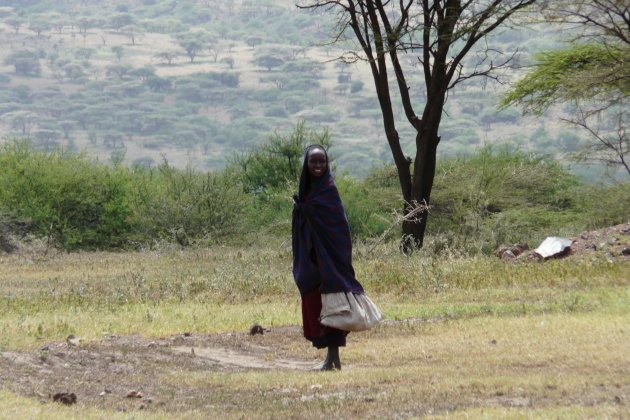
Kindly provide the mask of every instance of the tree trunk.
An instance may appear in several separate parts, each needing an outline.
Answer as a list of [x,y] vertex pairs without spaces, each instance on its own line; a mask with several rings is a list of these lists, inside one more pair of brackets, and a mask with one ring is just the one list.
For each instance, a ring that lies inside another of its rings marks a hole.
[[416,136],[416,156],[413,174],[410,199],[405,199],[405,217],[418,206],[424,207],[412,218],[404,221],[402,226],[403,238],[401,245],[402,251],[406,253],[423,246],[425,232],[429,215],[429,205],[435,174],[436,167],[437,147],[440,141],[438,131],[442,116],[445,92],[439,91],[435,94],[429,96],[423,115],[420,128]]
[[[405,203],[404,213],[406,217],[419,206],[423,207],[413,218],[403,221],[402,230],[403,236],[401,247],[403,252],[408,253],[423,246],[425,231],[429,215],[429,206],[436,166],[436,159],[437,145],[440,139],[438,136],[434,136],[426,141],[431,142],[423,153],[418,153],[415,166],[420,168],[423,176],[414,178],[411,194],[411,199]],[[418,137],[422,136],[419,132]]]

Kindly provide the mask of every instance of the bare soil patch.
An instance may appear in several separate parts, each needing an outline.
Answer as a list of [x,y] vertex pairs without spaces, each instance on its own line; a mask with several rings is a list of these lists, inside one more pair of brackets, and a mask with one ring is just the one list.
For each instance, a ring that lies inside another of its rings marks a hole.
[[0,388],[8,389],[19,394],[39,398],[43,404],[50,402],[54,394],[61,392],[75,393],[79,402],[83,405],[123,410],[166,406],[171,409],[185,404],[182,396],[196,394],[198,390],[181,385],[175,388],[163,379],[170,372],[239,372],[255,369],[308,370],[316,364],[316,360],[290,351],[291,343],[303,340],[300,327],[286,327],[275,329],[263,335],[251,336],[247,333],[232,333],[209,335],[193,335],[187,333],[167,338],[155,339],[136,336],[107,336],[98,342],[75,345],[64,342],[52,342],[30,351],[12,351],[0,353]]

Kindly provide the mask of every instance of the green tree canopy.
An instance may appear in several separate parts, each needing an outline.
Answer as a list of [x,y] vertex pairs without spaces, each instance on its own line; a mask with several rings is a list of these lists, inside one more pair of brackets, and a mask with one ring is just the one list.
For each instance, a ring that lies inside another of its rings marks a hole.
[[503,108],[513,105],[522,106],[526,113],[541,115],[550,105],[561,102],[593,99],[600,95],[606,95],[613,91],[617,91],[626,95],[630,93],[630,48],[619,45],[614,47],[589,43],[587,44],[574,44],[570,48],[543,52],[535,55],[536,63],[533,69],[511,87],[501,100],[501,104]]

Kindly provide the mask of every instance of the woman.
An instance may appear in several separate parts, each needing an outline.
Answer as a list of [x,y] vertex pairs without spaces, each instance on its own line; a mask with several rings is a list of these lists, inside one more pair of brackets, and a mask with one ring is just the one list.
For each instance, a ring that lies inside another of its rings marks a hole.
[[363,288],[356,279],[352,263],[352,247],[349,227],[345,211],[331,173],[327,153],[321,145],[311,145],[305,151],[298,195],[294,196],[294,205],[292,227],[293,271],[294,278],[301,295],[304,335],[316,348],[328,348],[326,360],[318,369],[325,370],[341,369],[339,354],[339,347],[345,346],[347,332],[337,329],[323,326],[320,322],[320,314],[322,306],[322,294],[343,292],[364,293]]

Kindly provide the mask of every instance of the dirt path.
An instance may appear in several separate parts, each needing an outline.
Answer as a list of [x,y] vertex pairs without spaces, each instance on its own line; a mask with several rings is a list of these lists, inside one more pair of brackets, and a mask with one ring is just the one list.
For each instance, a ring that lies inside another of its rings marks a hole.
[[281,358],[272,360],[266,360],[260,357],[226,348],[220,347],[215,348],[203,347],[174,347],[170,349],[176,353],[189,354],[196,357],[204,358],[227,367],[235,367],[257,369],[279,369],[302,370],[308,370],[315,365],[311,362],[302,361],[293,359],[285,359]]

